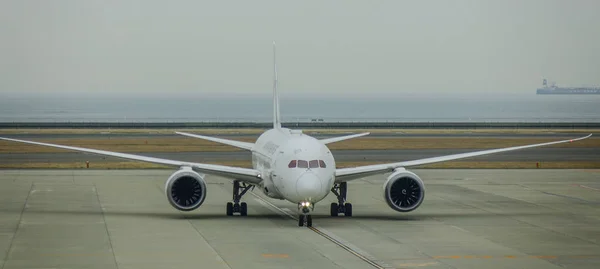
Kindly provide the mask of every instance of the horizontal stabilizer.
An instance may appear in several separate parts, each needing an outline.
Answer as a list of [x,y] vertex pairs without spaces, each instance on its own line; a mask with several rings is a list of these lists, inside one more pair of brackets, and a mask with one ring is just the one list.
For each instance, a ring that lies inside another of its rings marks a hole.
[[346,136],[336,137],[324,139],[319,140],[323,143],[326,144],[328,144],[333,143],[341,141],[355,138],[365,136],[371,134],[368,132],[364,133],[356,134]]
[[231,140],[219,138],[204,136],[200,135],[181,132],[175,132],[178,134],[190,137],[198,138],[210,141],[228,145],[235,147],[244,149],[248,150],[252,150],[252,149],[254,145],[255,144],[246,142]]

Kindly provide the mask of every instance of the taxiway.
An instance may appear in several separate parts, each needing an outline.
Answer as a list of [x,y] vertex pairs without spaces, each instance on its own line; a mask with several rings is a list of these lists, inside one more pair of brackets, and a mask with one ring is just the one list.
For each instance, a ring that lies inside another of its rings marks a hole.
[[220,178],[208,177],[208,198],[198,210],[183,214],[170,207],[163,190],[165,180],[172,171],[164,170],[0,170],[0,265],[4,268],[300,268],[599,268],[600,261],[600,170],[454,170],[414,170],[426,182],[426,198],[422,206],[412,213],[402,214],[388,208],[382,197],[383,175],[350,182],[348,200],[354,204],[354,217],[329,217],[329,203],[336,198],[332,195],[317,205],[314,217],[315,230],[298,227],[294,219],[296,207],[288,202],[266,199],[257,190],[243,197],[249,205],[249,217],[225,216],[225,204],[231,197],[231,182]]

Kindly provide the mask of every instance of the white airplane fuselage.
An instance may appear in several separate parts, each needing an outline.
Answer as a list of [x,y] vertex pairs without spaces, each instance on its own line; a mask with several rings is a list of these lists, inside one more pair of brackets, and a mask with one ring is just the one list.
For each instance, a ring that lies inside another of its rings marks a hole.
[[260,135],[252,149],[252,160],[253,168],[260,171],[263,176],[263,182],[259,185],[264,194],[272,198],[283,199],[297,204],[310,203],[308,209],[312,212],[313,205],[326,197],[334,184],[335,164],[333,156],[327,146],[318,140],[310,136],[302,134],[300,130],[292,130],[285,128],[269,130]]

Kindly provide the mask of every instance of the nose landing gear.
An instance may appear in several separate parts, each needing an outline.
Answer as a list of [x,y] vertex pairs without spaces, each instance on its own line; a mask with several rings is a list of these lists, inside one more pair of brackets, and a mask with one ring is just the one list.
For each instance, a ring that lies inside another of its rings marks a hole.
[[299,215],[298,221],[299,220],[298,226],[301,227],[305,225],[306,223],[306,227],[312,227],[312,216],[310,215]]
[[300,213],[298,219],[298,223],[299,227],[301,227],[305,225],[308,227],[312,227],[312,220],[311,209],[315,208],[314,207],[314,205],[309,202],[302,202],[298,204],[298,209]]
[[244,202],[239,203],[243,195],[250,189],[255,186],[245,183],[241,183],[241,185],[239,180],[235,180],[233,183],[233,202],[228,202],[226,208],[226,214],[231,217],[235,213],[240,213],[241,216],[247,216],[247,204]]
[[347,189],[347,185],[346,181],[341,183],[337,183],[332,187],[331,192],[335,194],[338,199],[338,203],[331,203],[330,209],[330,213],[332,217],[338,216],[339,214],[343,214],[348,217],[352,216],[352,203],[346,203]]

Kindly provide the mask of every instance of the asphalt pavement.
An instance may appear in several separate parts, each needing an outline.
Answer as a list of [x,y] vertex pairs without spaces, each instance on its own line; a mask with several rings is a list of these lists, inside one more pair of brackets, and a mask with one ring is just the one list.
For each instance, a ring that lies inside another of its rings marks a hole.
[[231,197],[232,185],[229,180],[217,177],[207,177],[207,198],[200,208],[191,212],[179,212],[170,206],[164,194],[164,183],[173,170],[0,170],[0,267],[5,269],[30,268],[245,268],[465,268],[592,269],[600,266],[600,170],[419,170],[415,171],[426,183],[425,201],[415,212],[401,213],[391,210],[383,200],[382,187],[386,177],[382,175],[349,182],[348,201],[353,203],[353,217],[329,217],[329,203],[336,200],[332,194],[316,205],[313,219],[314,229],[298,227],[295,219],[296,205],[285,201],[269,199],[256,190],[245,195],[242,200],[248,203],[248,217],[226,216],[224,207]]

